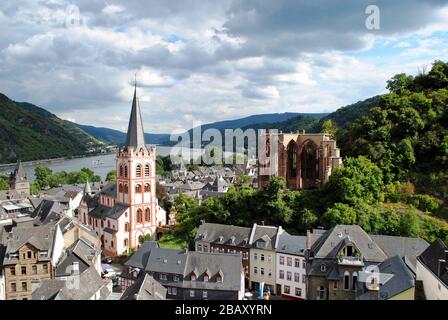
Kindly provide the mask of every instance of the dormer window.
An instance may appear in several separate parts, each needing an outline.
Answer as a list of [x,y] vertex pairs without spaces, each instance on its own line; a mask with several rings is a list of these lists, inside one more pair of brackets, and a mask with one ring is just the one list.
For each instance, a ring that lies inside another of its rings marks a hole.
[[223,275],[221,271],[221,269],[216,276],[216,282],[218,282],[222,283],[223,281]]
[[321,272],[325,272],[326,270],[326,265],[325,264],[321,264],[321,268],[320,266]]
[[205,273],[207,274],[204,274],[204,282],[208,282],[210,277],[209,274]]
[[193,271],[191,274],[191,281],[196,281],[197,277],[195,273]]
[[257,241],[256,245],[258,249],[259,248],[264,248],[266,247],[266,243],[263,241]]

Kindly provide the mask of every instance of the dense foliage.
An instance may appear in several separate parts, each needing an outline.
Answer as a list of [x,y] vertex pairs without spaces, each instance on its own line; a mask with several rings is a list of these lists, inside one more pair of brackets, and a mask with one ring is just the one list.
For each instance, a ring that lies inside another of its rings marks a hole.
[[54,173],[51,169],[42,165],[38,165],[35,169],[35,180],[33,184],[34,188],[38,190],[49,188],[56,187],[66,184],[79,184],[88,182],[97,182],[101,180],[100,176],[95,175],[93,171],[88,168],[83,168],[79,171],[69,172],[63,171]]

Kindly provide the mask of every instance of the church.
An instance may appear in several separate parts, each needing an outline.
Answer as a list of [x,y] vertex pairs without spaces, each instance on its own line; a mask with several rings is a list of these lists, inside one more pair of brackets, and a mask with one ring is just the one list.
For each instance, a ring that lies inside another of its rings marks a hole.
[[102,249],[106,256],[114,256],[128,253],[129,249],[137,248],[146,236],[155,236],[157,227],[166,226],[166,213],[158,204],[156,196],[156,146],[148,147],[145,142],[143,126],[137,90],[135,86],[131,112],[125,145],[123,148],[118,149],[116,156],[116,169],[117,175],[116,182],[109,182],[97,193],[93,195],[87,182],[84,192],[84,196],[78,209],[78,220],[84,224],[90,226],[101,240]]
[[259,136],[259,162],[258,179],[259,187],[265,186],[273,176],[279,176],[285,179],[287,188],[294,190],[318,188],[327,182],[333,171],[342,164],[342,159],[340,155],[340,151],[331,135],[327,133],[305,133],[304,131],[300,133],[281,133],[274,132],[264,133]]

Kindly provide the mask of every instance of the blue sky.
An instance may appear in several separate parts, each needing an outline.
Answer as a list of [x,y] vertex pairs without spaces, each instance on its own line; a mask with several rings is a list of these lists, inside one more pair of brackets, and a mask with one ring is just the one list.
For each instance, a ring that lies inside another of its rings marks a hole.
[[365,9],[371,1],[357,0],[324,1],[288,0],[267,1],[247,0],[196,1],[152,0],[76,0],[3,0],[0,4],[0,91],[16,101],[27,101],[43,107],[63,118],[85,124],[126,130],[132,97],[134,73],[138,74],[139,92],[146,132],[169,132],[193,127],[193,121],[210,122],[256,114],[278,112],[331,112],[341,106],[385,92],[386,81],[394,74],[404,72],[413,74],[428,68],[435,59],[448,60],[448,1],[432,0],[379,0],[374,2],[380,10],[380,30],[368,30],[365,26]]

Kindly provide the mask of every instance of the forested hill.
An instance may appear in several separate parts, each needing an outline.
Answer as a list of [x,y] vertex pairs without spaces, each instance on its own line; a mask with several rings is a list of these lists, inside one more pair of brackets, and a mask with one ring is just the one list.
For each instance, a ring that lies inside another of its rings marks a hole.
[[31,104],[12,101],[6,96],[0,93],[0,163],[10,163],[19,160],[24,161],[82,155],[88,153],[89,149],[97,145],[98,141],[88,134],[76,127],[71,125],[60,119],[53,114],[43,109]]

